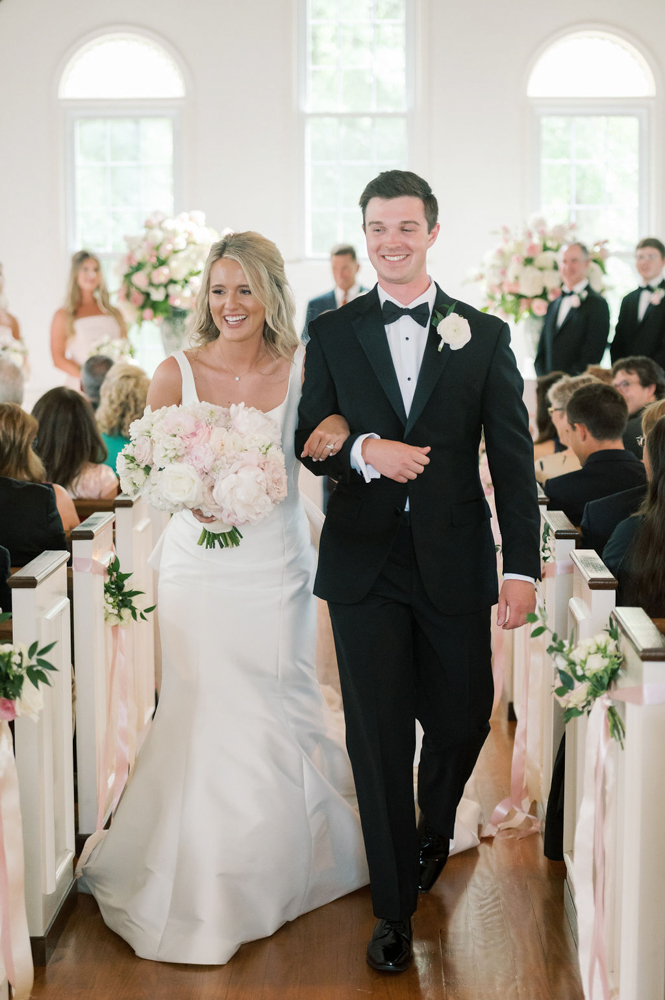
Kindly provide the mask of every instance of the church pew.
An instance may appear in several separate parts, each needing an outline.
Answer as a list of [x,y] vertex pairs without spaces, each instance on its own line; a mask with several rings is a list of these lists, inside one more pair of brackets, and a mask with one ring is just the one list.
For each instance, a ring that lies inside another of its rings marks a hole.
[[[572,553],[573,571],[573,594],[569,602],[568,633],[576,642],[593,637],[607,627],[615,604],[617,582],[594,550],[578,550]],[[566,727],[566,774],[565,781],[563,850],[566,866],[565,901],[566,909],[575,937],[577,933],[574,880],[574,837],[582,796],[584,769],[584,751],[587,728],[587,717],[583,716],[569,722]]]
[[[98,777],[105,745],[108,692],[108,631],[104,619],[104,578],[102,574],[82,569],[93,560],[106,568],[114,557],[113,530],[115,517],[113,513],[97,512],[71,532],[72,548],[74,611],[74,658],[77,690],[76,719],[77,770],[78,778],[78,832],[81,837],[95,832],[98,810],[98,795],[105,795],[104,821],[110,810],[113,773]],[[106,788],[98,789],[98,780],[104,782]]]
[[74,505],[81,522],[85,520],[93,514],[101,512],[107,513],[113,511],[116,498],[96,499],[74,499]]
[[[147,562],[153,548],[153,520],[150,513],[150,509],[140,497],[133,499],[124,493],[115,499],[115,525],[116,551],[122,573],[133,573],[127,585],[130,589],[144,591],[143,595],[135,600],[137,607],[143,608],[155,605],[155,574]],[[135,725],[136,743],[135,752],[139,749],[151,721],[155,706],[155,656],[154,625],[151,615],[146,620],[133,623],[129,630],[130,660],[133,676],[134,694],[137,716]]]
[[70,603],[67,596],[67,551],[46,551],[11,576],[13,641],[31,645],[35,640],[42,646],[52,642],[57,643],[46,658],[58,669],[50,675],[52,687],[43,686],[44,706],[37,722],[25,717],[15,719],[15,753],[19,782],[24,846],[26,911],[35,964],[45,964],[68,912],[74,886],[73,865],[75,847],[70,628]]

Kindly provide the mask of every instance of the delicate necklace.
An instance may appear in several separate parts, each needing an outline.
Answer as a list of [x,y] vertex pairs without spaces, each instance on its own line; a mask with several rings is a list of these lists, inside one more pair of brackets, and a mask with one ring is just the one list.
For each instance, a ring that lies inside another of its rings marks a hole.
[[222,361],[223,366],[225,367],[234,378],[236,382],[240,381],[242,377],[245,377],[255,369],[256,369],[262,357],[259,357],[255,363],[245,372],[240,375],[233,371],[228,364],[224,361]]

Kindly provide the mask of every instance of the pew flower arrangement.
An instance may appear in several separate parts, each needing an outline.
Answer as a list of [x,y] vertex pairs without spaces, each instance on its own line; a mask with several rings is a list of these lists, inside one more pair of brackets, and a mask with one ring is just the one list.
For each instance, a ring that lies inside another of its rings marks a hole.
[[555,539],[549,523],[544,521],[541,539],[541,560],[543,564],[551,563],[555,561]]
[[[575,644],[571,641],[567,643],[548,627],[545,614],[543,610],[539,614],[527,614],[527,621],[533,623],[542,622],[531,634],[532,638],[550,631],[552,640],[546,651],[554,658],[560,683],[553,693],[564,709],[564,723],[584,714],[589,714],[596,700],[609,692],[619,673],[623,662],[623,656],[618,648],[618,630],[614,624],[591,638],[582,640]],[[611,704],[607,709],[610,735],[623,746],[625,726],[616,708]]]
[[[562,278],[558,266],[558,253],[565,244],[579,239],[574,223],[549,226],[543,218],[535,217],[526,228],[513,231],[506,226],[500,230],[501,240],[498,246],[488,252],[482,265],[472,278],[482,285],[483,302],[482,311],[497,314],[505,319],[511,318],[516,321],[530,316],[539,320],[545,316],[549,303],[561,295]],[[605,240],[591,246],[588,276],[590,287],[600,293],[605,291],[606,260],[608,256]]]
[[107,572],[107,578],[104,584],[104,615],[106,623],[111,626],[121,626],[126,627],[138,619],[147,620],[146,615],[155,610],[156,604],[141,611],[134,603],[134,598],[144,594],[144,591],[132,590],[125,590],[125,581],[133,574],[121,572],[118,557],[116,556],[108,565]]
[[[26,716],[36,722],[43,707],[43,697],[39,684],[51,684],[47,673],[58,669],[43,658],[55,645],[55,641],[39,649],[37,640],[28,647],[22,643],[10,643],[0,644],[0,721],[11,721],[20,716]],[[0,617],[0,623],[10,619],[11,613],[2,613]]]
[[148,503],[164,511],[175,512],[198,509],[218,520],[203,526],[198,543],[209,548],[238,546],[242,537],[238,527],[263,520],[287,494],[287,481],[280,429],[268,414],[242,403],[227,408],[205,403],[164,407],[154,412],[148,406],[143,417],[131,424],[129,443],[120,454],[117,465],[123,491],[132,496],[144,495]]

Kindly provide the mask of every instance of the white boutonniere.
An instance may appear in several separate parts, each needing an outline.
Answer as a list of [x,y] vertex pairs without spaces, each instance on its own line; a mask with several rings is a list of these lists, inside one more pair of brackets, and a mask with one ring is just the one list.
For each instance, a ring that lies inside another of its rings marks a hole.
[[665,296],[665,289],[658,287],[660,288],[656,288],[650,298],[650,303],[655,306],[659,305]]
[[469,323],[465,318],[454,312],[458,302],[454,302],[448,309],[445,316],[435,309],[431,322],[442,340],[437,350],[440,352],[444,344],[448,344],[452,350],[458,350],[465,346],[471,339],[471,332]]
[[588,290],[584,288],[580,293],[576,293],[570,296],[570,304],[571,308],[579,308],[582,302],[584,302],[588,296]]

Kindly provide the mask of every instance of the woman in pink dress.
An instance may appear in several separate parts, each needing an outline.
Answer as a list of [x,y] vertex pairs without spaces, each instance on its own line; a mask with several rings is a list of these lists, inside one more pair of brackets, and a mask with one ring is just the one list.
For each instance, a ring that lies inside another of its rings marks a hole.
[[82,250],[73,255],[65,305],[56,311],[51,325],[51,350],[54,366],[67,373],[66,386],[80,392],[80,367],[101,343],[127,338],[126,325],[119,310],[111,304],[99,260],[88,251]]

